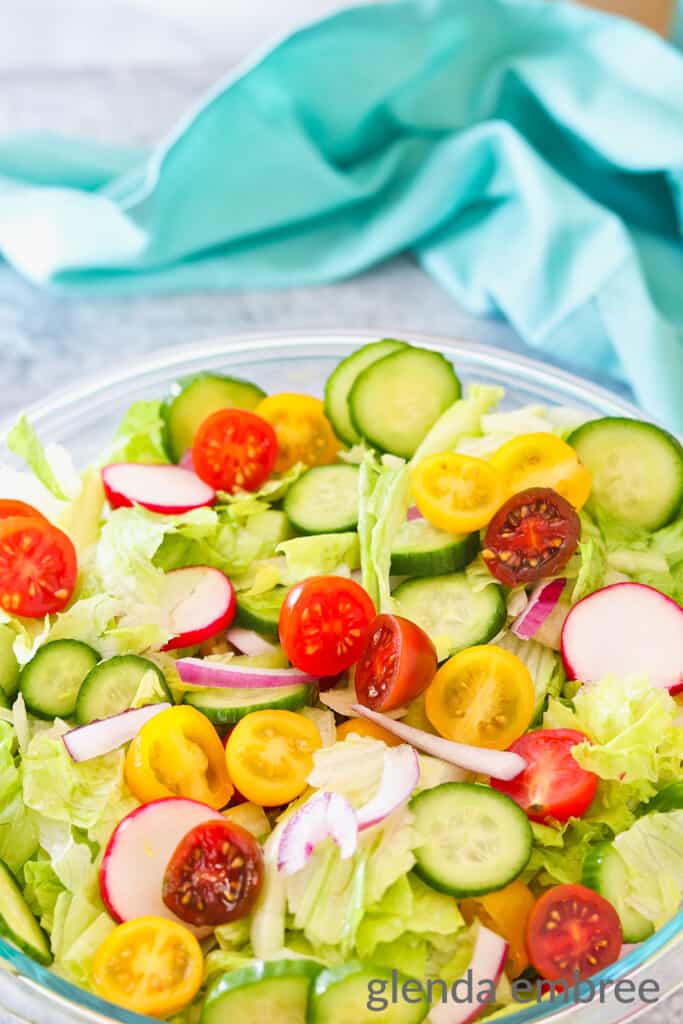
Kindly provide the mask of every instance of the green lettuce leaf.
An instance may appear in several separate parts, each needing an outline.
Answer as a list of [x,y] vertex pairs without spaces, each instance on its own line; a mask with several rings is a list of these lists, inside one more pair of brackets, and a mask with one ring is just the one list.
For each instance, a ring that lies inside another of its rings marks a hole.
[[155,400],[139,400],[131,404],[116,431],[111,445],[103,459],[101,464],[116,462],[167,463],[169,459],[165,443],[166,426],[162,410],[163,402]]
[[290,585],[309,576],[332,574],[339,572],[346,573],[358,568],[360,564],[358,537],[356,533],[337,533],[295,538],[278,544],[277,551],[283,554],[285,559],[281,582]]
[[60,501],[68,502],[74,495],[66,481],[60,480],[46,451],[38,436],[26,417],[22,415],[9,432],[6,439],[7,448],[22,459],[31,470],[40,483],[49,491],[52,496]]
[[678,911],[683,895],[683,809],[665,813],[655,813],[644,816],[614,840],[614,847],[621,857],[626,870],[625,903],[650,920],[656,929],[660,927]]
[[483,430],[482,423],[488,410],[496,405],[504,396],[504,389],[494,386],[471,384],[467,388],[465,397],[460,399],[447,409],[432,427],[417,449],[411,460],[413,465],[430,455],[453,450],[463,444],[465,438],[470,439],[481,435]]
[[[522,434],[535,433],[553,433],[565,438],[586,420],[586,415],[578,410],[566,407],[548,407],[541,405],[530,405],[509,411],[490,413],[484,408],[478,430],[468,432],[477,436],[463,438],[457,445],[457,450],[463,453],[482,458],[486,458],[508,441]],[[481,389],[490,392],[497,390],[493,388]]]
[[374,454],[368,453],[360,466],[359,493],[359,516],[358,531],[363,584],[379,612],[390,612],[392,608],[390,585],[391,552],[395,537],[405,521],[409,499],[410,471],[408,465],[399,460],[392,459],[388,464],[379,461]]
[[0,721],[0,858],[5,861],[12,871],[18,873],[27,860],[35,854],[38,844],[38,836],[36,822],[24,803],[22,781],[22,770],[17,753],[17,744],[15,731],[7,721]]
[[607,825],[599,821],[591,821],[583,819],[571,819],[561,827],[553,827],[532,822],[532,830],[534,838],[531,856],[521,876],[522,880],[527,882],[535,880],[542,886],[581,882],[583,863],[587,852],[595,843],[612,839],[614,833]]
[[560,656],[553,650],[533,640],[523,640],[509,632],[494,642],[496,645],[516,655],[528,668],[534,685],[535,697],[534,720],[542,713],[548,697],[559,695],[566,677]]
[[413,954],[419,949],[419,939],[424,943],[424,954],[426,958],[428,938],[436,935],[453,938],[465,924],[455,899],[432,889],[412,873],[401,877],[388,889],[377,903],[369,907],[362,920],[358,930],[356,946],[360,958],[374,961],[378,945],[394,944],[396,939],[404,939]]

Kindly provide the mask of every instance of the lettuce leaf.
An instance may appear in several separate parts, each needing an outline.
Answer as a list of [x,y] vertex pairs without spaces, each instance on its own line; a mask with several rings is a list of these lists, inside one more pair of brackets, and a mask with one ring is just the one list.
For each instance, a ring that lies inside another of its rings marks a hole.
[[381,463],[374,454],[368,453],[361,464],[359,486],[359,516],[358,531],[363,584],[379,612],[390,612],[392,608],[390,585],[391,550],[397,533],[405,521],[409,500],[409,466],[400,460],[394,460],[389,464]]
[[[565,438],[587,419],[585,413],[568,407],[548,407],[541,405],[531,405],[508,411],[482,414],[479,431],[469,431],[480,436],[463,438],[457,445],[457,451],[482,458],[486,458],[508,441],[522,434],[533,433],[553,433]],[[488,387],[486,391],[497,390]]]
[[658,929],[678,911],[683,895],[683,809],[669,812],[649,814],[643,817],[615,839],[614,846],[621,857],[626,870],[625,902],[649,920]]
[[541,886],[568,883],[576,883],[581,881],[583,864],[586,854],[593,844],[612,839],[614,833],[604,822],[581,819],[571,819],[560,828],[531,822],[534,839],[531,856],[521,876],[522,880],[528,882],[535,879]]
[[163,402],[155,400],[139,400],[131,404],[117,429],[110,447],[101,461],[101,465],[117,462],[166,463],[170,462],[165,443],[166,426],[163,414]]
[[338,533],[296,538],[279,543],[276,550],[286,558],[281,580],[287,586],[310,576],[340,573],[347,574],[361,565],[357,533]]
[[8,722],[0,721],[0,858],[5,861],[12,871],[18,873],[27,860],[35,853],[38,845],[38,835],[35,821],[24,803],[22,781],[22,769],[15,754],[16,736],[13,728]]
[[[22,415],[9,432],[6,439],[7,448],[22,459],[47,491],[59,501],[66,502],[74,497],[74,483],[77,494],[78,485],[74,480],[75,472],[68,472],[69,480],[59,479],[48,453],[28,420]],[[62,448],[61,462],[66,454]],[[51,446],[53,458],[56,446]]]
[[445,411],[432,427],[417,449],[411,460],[412,465],[431,455],[453,450],[466,440],[481,435],[483,431],[483,421],[488,410],[498,404],[505,392],[501,387],[476,384],[470,384],[467,388],[465,396],[457,401]]
[[542,714],[547,698],[551,696],[559,696],[566,677],[560,656],[553,650],[533,640],[523,640],[508,632],[501,638],[494,641],[496,645],[516,655],[528,667],[534,686],[535,696],[534,721]]

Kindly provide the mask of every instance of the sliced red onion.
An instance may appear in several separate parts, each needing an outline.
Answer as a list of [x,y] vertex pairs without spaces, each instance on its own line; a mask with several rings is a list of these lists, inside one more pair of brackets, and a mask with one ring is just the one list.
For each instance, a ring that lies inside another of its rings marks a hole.
[[511,631],[521,639],[528,639],[532,638],[548,617],[559,601],[566,585],[566,579],[558,578],[546,582],[542,582],[535,587],[524,610],[513,622],[510,627]]
[[455,995],[459,988],[457,981],[452,984],[447,1000],[434,1003],[428,1019],[431,1024],[469,1024],[491,1005],[484,999],[480,1002],[481,986],[485,985],[488,991],[491,985],[497,986],[503,971],[509,947],[507,942],[485,926],[479,925],[471,961],[462,979],[468,978],[468,992],[472,992],[472,999],[465,1001]]
[[[344,689],[334,689],[321,692],[318,699],[338,715],[349,718],[354,716],[353,708],[358,701],[358,697],[354,687],[352,686]],[[399,708],[386,713],[389,718],[402,718],[407,712],[407,708]]]
[[69,755],[76,762],[83,762],[113,751],[134,739],[145,724],[154,717],[171,706],[167,701],[134,709],[129,709],[117,714],[73,729],[62,735],[62,739]]
[[412,505],[407,509],[406,518],[407,521],[411,521],[424,518],[419,510],[416,505]]
[[194,467],[192,450],[191,448],[186,450],[180,459],[178,465],[185,469],[187,469],[194,472]]
[[376,794],[357,811],[358,827],[361,831],[376,825],[399,807],[406,803],[419,782],[420,774],[419,758],[412,746],[402,745],[385,750],[382,778]]
[[317,683],[317,679],[295,668],[285,669],[267,669],[208,660],[188,657],[176,660],[176,667],[181,679],[185,683],[202,687],[248,688],[255,689]]
[[231,627],[227,632],[227,638],[230,643],[242,653],[249,656],[254,657],[267,654],[273,654],[278,650],[275,646],[271,644],[258,634],[257,632],[239,627]]
[[318,792],[309,801],[296,811],[286,823],[281,835],[277,853],[278,870],[290,876],[303,869],[319,843],[330,837],[339,848],[341,859],[347,859],[353,855],[357,846],[358,824],[354,810],[348,802],[340,795],[328,792]]
[[453,742],[393,720],[386,715],[375,712],[362,705],[357,704],[352,707],[353,713],[381,726],[407,743],[431,755],[470,771],[503,780],[508,780],[516,777],[526,768],[527,762],[520,756],[513,752],[488,749]]

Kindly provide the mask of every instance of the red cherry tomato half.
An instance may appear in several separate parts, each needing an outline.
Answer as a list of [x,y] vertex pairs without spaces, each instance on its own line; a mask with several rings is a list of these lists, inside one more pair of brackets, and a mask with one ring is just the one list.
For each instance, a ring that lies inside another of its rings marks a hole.
[[513,586],[551,576],[564,567],[576,549],[581,530],[579,517],[573,507],[551,488],[530,488],[514,495],[500,507],[487,528],[482,554],[491,573],[506,586]]
[[77,576],[77,557],[73,544],[66,534],[42,518],[11,517],[0,521],[0,606],[10,614],[34,618],[63,610],[72,596]]
[[365,590],[352,580],[337,576],[320,576],[310,578],[294,586],[289,592],[282,606],[279,619],[279,635],[282,646],[288,658],[297,668],[312,675],[324,677],[334,675],[348,668],[356,662],[365,642],[369,626],[375,615],[373,602]]
[[167,907],[180,919],[196,927],[221,925],[244,917],[250,912],[262,886],[264,870],[260,846],[250,833],[237,824],[216,819],[198,825],[183,838],[172,855],[166,870],[163,883],[163,900]]
[[597,775],[581,767],[571,753],[572,747],[587,740],[586,736],[578,731],[567,729],[538,729],[525,734],[515,741],[509,749],[525,759],[527,766],[518,776],[508,782],[491,778],[491,785],[516,801],[533,821],[542,822],[550,818],[563,822],[572,817],[579,817],[585,813],[594,798],[598,782]]
[[420,627],[405,618],[381,613],[372,623],[355,671],[355,690],[360,703],[376,711],[387,711],[396,709],[419,695],[429,686],[437,671],[437,653],[432,641]]
[[195,471],[200,478],[214,488],[232,493],[238,489],[250,491],[257,490],[267,479],[273,470],[278,452],[278,444],[275,432],[270,423],[251,412],[235,408],[225,408],[211,414],[198,428],[192,447],[192,458]]
[[45,518],[42,513],[29,504],[17,499],[0,499],[0,520],[2,520],[13,517],[36,518],[43,521]]
[[622,929],[616,910],[606,899],[584,886],[576,884],[561,884],[550,889],[537,901],[528,918],[526,932],[526,945],[530,961],[542,977],[551,980],[563,980],[573,984],[575,979],[584,980],[617,960],[622,947]]

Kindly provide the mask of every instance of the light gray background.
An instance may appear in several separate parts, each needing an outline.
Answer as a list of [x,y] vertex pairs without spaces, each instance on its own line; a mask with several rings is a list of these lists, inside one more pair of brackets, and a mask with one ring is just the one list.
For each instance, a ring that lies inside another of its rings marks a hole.
[[[0,0],[0,135],[51,132],[132,144],[150,144],[170,128],[182,110],[254,47],[308,17],[340,6],[333,0]],[[119,300],[65,299],[38,291],[0,263],[0,407],[4,415],[74,379],[113,364],[133,363],[137,357],[165,346],[258,328],[341,327],[372,328],[388,324],[408,335],[411,329],[459,336],[532,354],[505,323],[470,318],[407,257],[386,264],[357,279],[334,286],[278,292],[240,292]],[[683,1024],[683,996],[678,996],[647,1014],[647,1024]]]

